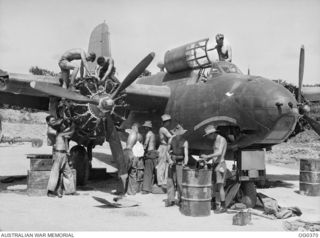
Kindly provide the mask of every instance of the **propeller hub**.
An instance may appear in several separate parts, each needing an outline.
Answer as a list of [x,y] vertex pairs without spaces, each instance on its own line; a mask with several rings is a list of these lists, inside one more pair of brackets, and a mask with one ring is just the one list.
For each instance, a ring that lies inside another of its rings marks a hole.
[[94,95],[90,98],[99,101],[99,105],[89,104],[88,105],[90,111],[92,115],[98,118],[102,118],[105,117],[105,113],[108,112],[110,112],[114,106],[114,100],[111,99],[109,94],[103,93],[99,93]]
[[99,106],[98,107],[103,111],[108,111],[112,110],[112,109],[114,105],[114,99],[113,101],[110,97],[106,96],[108,97],[101,98],[99,102]]

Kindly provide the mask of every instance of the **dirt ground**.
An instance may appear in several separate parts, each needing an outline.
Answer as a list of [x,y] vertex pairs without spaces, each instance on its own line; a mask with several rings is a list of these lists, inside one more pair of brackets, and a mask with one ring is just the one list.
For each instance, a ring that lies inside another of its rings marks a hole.
[[[139,202],[140,206],[128,208],[110,208],[96,201],[93,197],[104,198],[111,202],[114,197],[110,192],[118,186],[118,180],[112,176],[105,180],[95,181],[90,181],[88,185],[92,190],[79,191],[80,196],[65,196],[61,199],[44,197],[31,197],[26,194],[26,177],[29,166],[29,160],[25,158],[27,153],[50,153],[51,148],[45,145],[40,148],[33,148],[27,143],[8,145],[10,144],[0,144],[0,179],[10,176],[19,176],[16,181],[8,184],[0,183],[0,230],[5,231],[127,231],[268,231],[283,231],[283,220],[270,220],[252,215],[252,224],[245,226],[232,226],[232,220],[233,214],[212,214],[207,217],[189,217],[182,215],[177,207],[165,208],[163,200],[167,197],[163,194],[155,194],[128,196],[129,199]],[[280,206],[286,207],[297,206],[301,209],[303,214],[300,219],[311,221],[320,221],[320,197],[303,196],[298,193],[299,187],[299,158],[320,158],[320,141],[313,132],[307,132],[297,141],[292,139],[285,143],[273,147],[273,151],[267,153],[267,163],[266,168],[270,187],[257,190],[260,192],[277,200]],[[23,124],[3,122],[3,134],[13,136],[33,136],[45,139],[45,125]],[[109,174],[116,171],[111,160],[109,145],[105,144],[101,147],[97,147],[94,151],[93,167],[106,168]],[[296,220],[297,216],[286,220]]]

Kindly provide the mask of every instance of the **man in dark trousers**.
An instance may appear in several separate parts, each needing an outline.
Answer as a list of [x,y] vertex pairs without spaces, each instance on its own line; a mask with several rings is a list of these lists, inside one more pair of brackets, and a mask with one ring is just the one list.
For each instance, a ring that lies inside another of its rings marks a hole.
[[227,167],[226,169],[225,156],[227,147],[227,143],[226,139],[222,136],[218,134],[216,129],[213,125],[209,125],[205,128],[205,132],[204,136],[211,141],[213,141],[213,153],[206,155],[201,155],[200,158],[208,162],[212,159],[212,163],[213,175],[212,174],[214,188],[213,193],[215,193],[216,210],[213,212],[218,213],[222,213],[226,212],[225,199],[225,195],[224,186]]
[[152,130],[152,122],[150,121],[145,121],[145,122],[142,126],[146,132],[144,143],[145,156],[144,159],[144,173],[142,190],[142,194],[147,194],[152,192],[152,188],[154,181],[155,170],[155,166],[157,165],[158,152],[156,149],[156,140],[155,135]]
[[178,192],[178,203],[180,204],[181,200],[182,184],[182,171],[184,166],[188,164],[188,142],[184,136],[186,130],[182,126],[178,124],[173,131],[174,136],[169,140],[168,146],[168,150],[170,154],[169,165],[167,184],[167,194],[168,198],[165,204],[166,207],[176,205],[175,195],[176,191]]

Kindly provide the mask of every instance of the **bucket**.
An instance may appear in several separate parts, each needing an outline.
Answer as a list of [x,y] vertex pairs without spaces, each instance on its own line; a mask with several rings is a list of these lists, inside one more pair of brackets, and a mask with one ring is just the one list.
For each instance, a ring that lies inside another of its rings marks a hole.
[[212,195],[211,197],[212,177],[212,171],[207,169],[194,169],[184,168],[182,176],[182,191],[180,211],[183,214],[187,216],[199,217],[204,216],[209,216],[211,212],[211,203]]
[[300,162],[300,193],[309,196],[320,196],[320,159],[301,159]]

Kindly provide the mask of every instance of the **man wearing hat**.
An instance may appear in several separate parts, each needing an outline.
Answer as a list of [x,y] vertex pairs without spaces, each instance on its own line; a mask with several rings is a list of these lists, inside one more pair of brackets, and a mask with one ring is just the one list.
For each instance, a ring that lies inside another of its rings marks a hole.
[[213,195],[215,191],[215,201],[212,201],[217,203],[217,207],[214,213],[222,213],[226,212],[225,200],[224,181],[225,183],[226,169],[225,157],[227,146],[227,142],[225,138],[218,134],[216,128],[212,125],[208,125],[205,129],[204,137],[205,137],[213,142],[213,153],[208,155],[201,155],[200,158],[208,162],[208,161],[212,160],[213,178],[213,184],[214,186]]
[[171,122],[171,116],[167,114],[165,114],[161,116],[161,117],[163,124],[163,126],[159,129],[160,145],[158,149],[159,154],[158,161],[158,165],[156,166],[157,174],[157,181],[159,186],[162,186],[167,184],[168,169],[168,162],[169,158],[168,151],[168,142],[172,135],[169,131],[169,127]]
[[155,150],[156,144],[156,140],[155,135],[152,130],[152,122],[150,121],[145,121],[145,122],[142,126],[144,130],[146,133],[144,143],[145,154],[144,159],[144,173],[142,189],[142,194],[147,194],[152,192],[152,188],[154,180],[155,168],[157,164],[158,152],[159,151]]
[[188,161],[188,142],[185,138],[184,135],[186,131],[179,123],[173,131],[174,136],[169,140],[168,146],[168,150],[170,154],[169,165],[167,184],[167,195],[168,197],[165,205],[166,207],[175,205],[175,194],[177,190],[178,196],[179,205],[181,200],[182,186],[182,174],[183,166],[187,165]]
[[222,34],[217,34],[215,38],[216,38],[216,42],[217,44],[213,49],[213,50],[216,49],[219,56],[219,61],[225,61],[232,62],[232,52],[230,43],[226,40],[224,39],[224,35]]

